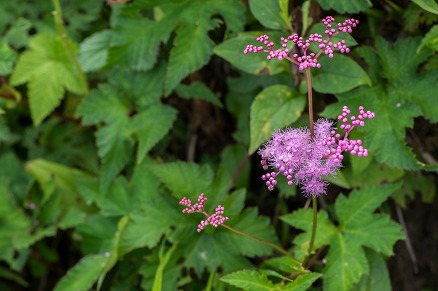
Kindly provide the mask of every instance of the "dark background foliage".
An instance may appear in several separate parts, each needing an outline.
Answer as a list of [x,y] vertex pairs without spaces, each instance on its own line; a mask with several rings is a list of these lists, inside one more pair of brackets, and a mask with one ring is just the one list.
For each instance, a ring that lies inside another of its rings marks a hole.
[[[0,1],[0,290],[84,290],[95,287],[104,290],[177,290],[235,290],[219,279],[239,269],[266,269],[266,260],[275,254],[268,247],[231,234],[225,229],[208,229],[200,235],[195,230],[201,216],[184,216],[177,202],[184,196],[194,199],[201,193],[206,193],[212,211],[217,204],[224,205],[233,227],[282,246],[299,257],[308,229],[286,219],[289,212],[298,220],[308,214],[297,210],[309,206],[299,189],[279,185],[279,189],[269,193],[260,177],[263,173],[256,150],[275,128],[307,126],[305,76],[287,62],[267,62],[264,56],[244,56],[243,49],[261,33],[269,33],[273,40],[297,32],[318,30],[319,19],[331,14],[338,20],[353,16],[361,22],[352,35],[352,53],[343,58],[338,55],[321,70],[314,72],[314,113],[332,119],[346,103],[351,109],[363,104],[378,115],[358,136],[364,139],[371,153],[367,163],[349,157],[338,179],[330,179],[327,195],[319,198],[321,209],[338,228],[343,218],[335,209],[337,203],[352,191],[357,196],[371,189],[384,193],[374,218],[388,216],[402,226],[407,239],[399,240],[397,234],[379,249],[362,243],[351,256],[366,254],[370,269],[342,279],[346,286],[368,290],[381,286],[395,290],[434,290],[438,288],[438,202],[436,197],[438,146],[438,82],[437,33],[438,7],[434,1],[256,1],[235,0],[33,1]],[[312,271],[324,275],[309,288],[336,290],[330,278],[332,242],[321,242],[321,252],[313,263]],[[290,108],[288,116],[265,116],[257,107],[277,112],[273,102],[259,103],[262,97],[283,100]],[[383,284],[373,282],[373,274],[381,271]],[[266,124],[278,125],[266,134]],[[279,88],[285,88],[287,94],[280,94]]]

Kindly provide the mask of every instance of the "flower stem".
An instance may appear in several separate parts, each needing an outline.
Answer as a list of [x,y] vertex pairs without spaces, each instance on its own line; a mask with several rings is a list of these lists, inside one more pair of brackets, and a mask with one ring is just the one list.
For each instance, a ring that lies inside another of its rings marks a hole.
[[282,248],[272,243],[256,237],[246,233],[238,230],[225,224],[222,224],[220,225],[238,234],[254,240],[271,247],[272,248],[287,256],[291,258],[295,261],[301,264],[301,262],[300,262],[294,258],[291,254]]
[[312,229],[311,238],[310,240],[308,252],[306,257],[303,261],[303,265],[307,265],[306,264],[310,257],[313,249],[316,235],[317,223],[317,198],[313,196],[312,195],[313,218]]
[[307,84],[308,102],[309,120],[309,126],[312,140],[314,137],[314,128],[313,113],[313,109],[312,90],[312,85],[310,68],[306,68],[305,70],[306,74]]
[[62,44],[67,54],[69,59],[73,65],[76,71],[78,77],[83,89],[84,95],[89,95],[89,90],[86,78],[76,58],[72,45],[71,41],[68,36],[62,20],[62,11],[61,6],[59,0],[52,0],[55,10],[53,13],[54,19],[58,34],[60,36]]

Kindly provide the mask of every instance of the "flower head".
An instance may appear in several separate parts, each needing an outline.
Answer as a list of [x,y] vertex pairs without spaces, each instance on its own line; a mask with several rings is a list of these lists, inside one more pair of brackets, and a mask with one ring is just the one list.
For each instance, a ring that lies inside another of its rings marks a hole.
[[[274,43],[270,41],[269,36],[265,35],[259,36],[256,40],[263,45],[258,46],[252,45],[247,45],[243,52],[247,54],[251,52],[255,53],[264,52],[268,53],[267,60],[277,59],[280,60],[286,59],[297,65],[301,71],[302,70],[313,67],[314,68],[320,68],[321,65],[318,61],[318,57],[323,53],[333,58],[335,49],[341,53],[349,53],[350,51],[346,44],[345,39],[335,43],[330,40],[339,33],[351,33],[353,28],[357,26],[359,21],[353,18],[337,24],[337,30],[331,26],[335,20],[331,15],[321,20],[326,28],[325,33],[326,37],[324,40],[322,35],[316,33],[310,35],[307,40],[295,33],[286,38],[282,37],[281,40],[281,49],[274,49]],[[295,53],[290,57],[291,48],[288,47],[288,42],[292,42],[301,50],[301,54]],[[318,52],[312,52],[308,49],[313,42],[317,44],[319,48]]]
[[276,177],[280,174],[284,175],[288,181],[288,185],[301,185],[305,196],[318,196],[325,193],[328,183],[322,179],[326,176],[335,174],[337,169],[342,166],[343,152],[349,152],[353,155],[358,154],[358,156],[368,156],[368,151],[362,145],[362,140],[352,140],[348,139],[348,135],[355,126],[364,126],[364,120],[374,118],[374,113],[370,111],[365,111],[361,105],[359,108],[359,115],[348,118],[350,111],[347,106],[344,106],[342,114],[337,117],[342,121],[341,129],[345,131],[345,135],[342,139],[340,134],[336,133],[333,122],[325,119],[320,119],[315,122],[314,127],[314,136],[312,137],[309,130],[304,128],[280,130],[273,133],[272,137],[258,152],[261,156],[261,163],[266,171],[270,167],[275,170],[261,176],[269,190],[273,190],[277,182]]
[[192,204],[191,200],[185,197],[178,203],[187,207],[181,211],[184,213],[189,213],[187,214],[198,212],[202,213],[207,216],[207,220],[202,220],[198,225],[197,231],[200,232],[209,224],[217,228],[217,227],[222,224],[229,219],[223,216],[224,211],[224,207],[220,205],[217,206],[214,214],[210,215],[207,214],[204,209],[204,205],[207,200],[203,193],[198,196],[198,203]]

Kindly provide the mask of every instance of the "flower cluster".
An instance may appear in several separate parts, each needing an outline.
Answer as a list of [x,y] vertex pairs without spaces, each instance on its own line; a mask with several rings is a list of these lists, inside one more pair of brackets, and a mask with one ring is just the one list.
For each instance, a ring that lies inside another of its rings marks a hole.
[[269,166],[275,170],[262,176],[269,190],[273,190],[277,182],[276,178],[279,174],[283,174],[288,180],[288,185],[301,185],[305,196],[318,196],[325,193],[327,184],[323,177],[331,174],[335,174],[336,170],[342,166],[343,152],[349,152],[353,155],[364,156],[368,156],[368,151],[362,145],[362,140],[350,140],[348,136],[352,129],[357,126],[364,126],[364,120],[374,118],[375,114],[370,111],[365,111],[361,105],[359,108],[359,115],[349,117],[350,111],[347,106],[343,106],[342,114],[337,117],[343,124],[339,127],[346,133],[342,139],[340,134],[336,133],[333,122],[325,119],[320,119],[314,123],[314,135],[312,138],[309,130],[304,128],[280,130],[273,133],[272,139],[267,142],[258,152],[261,156],[261,160],[264,170],[268,170]]
[[181,211],[188,214],[198,212],[203,214],[207,216],[207,220],[202,220],[198,225],[197,231],[200,232],[209,224],[217,228],[217,227],[222,224],[229,219],[223,216],[224,211],[224,207],[220,205],[217,206],[214,214],[210,215],[207,214],[204,209],[204,205],[207,200],[203,193],[198,196],[198,202],[193,205],[192,204],[191,200],[185,197],[178,203],[187,207]]
[[[327,16],[322,22],[326,28],[325,33],[327,37],[324,41],[323,36],[317,33],[311,34],[307,40],[305,40],[296,33],[285,38],[281,37],[282,47],[283,48],[275,50],[274,47],[274,43],[270,41],[268,35],[263,35],[257,38],[257,41],[263,44],[262,46],[247,45],[243,52],[247,54],[250,52],[256,53],[263,52],[268,52],[267,60],[276,59],[280,60],[287,59],[299,66],[300,71],[311,67],[320,68],[320,64],[317,60],[321,53],[328,55],[331,59],[333,56],[334,50],[338,50],[341,53],[349,53],[350,49],[346,45],[345,39],[335,43],[330,40],[339,33],[351,33],[353,28],[358,25],[359,21],[355,19],[347,19],[342,23],[338,23],[337,30],[331,26],[335,19],[331,16]],[[291,40],[302,51],[302,55],[294,54],[290,58],[289,54],[290,50],[287,43]],[[320,51],[316,53],[308,51],[309,47],[312,42],[317,43]]]

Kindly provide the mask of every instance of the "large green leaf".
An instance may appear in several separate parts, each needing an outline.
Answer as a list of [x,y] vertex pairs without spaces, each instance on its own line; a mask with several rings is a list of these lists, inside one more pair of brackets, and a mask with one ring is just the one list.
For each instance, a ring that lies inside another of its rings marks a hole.
[[417,73],[419,65],[425,61],[431,52],[422,49],[417,55],[416,51],[420,43],[420,39],[409,38],[398,41],[392,45],[379,37],[376,42],[377,55],[370,49],[361,49],[361,55],[371,63],[368,70],[372,71],[373,82],[381,82],[381,84],[373,84],[373,87],[360,87],[352,92],[336,95],[340,103],[327,106],[323,114],[328,117],[334,117],[338,115],[342,106],[347,105],[353,110],[360,105],[376,113],[376,119],[368,122],[363,129],[365,133],[365,146],[374,154],[379,162],[384,163],[391,167],[413,170],[421,168],[425,165],[417,161],[411,149],[405,143],[406,128],[412,128],[415,117],[422,115],[433,121],[437,121],[438,109],[435,88],[438,83],[438,72],[432,71]]
[[84,290],[89,290],[93,285],[98,278],[102,273],[105,267],[109,260],[109,258],[103,254],[97,254],[95,255],[89,255],[84,257],[71,269],[67,272],[66,276],[62,277],[60,281],[59,280],[54,289],[56,291],[71,290],[75,290],[79,291]]
[[361,279],[357,286],[353,287],[354,290],[363,291],[371,291],[375,290],[388,291],[392,290],[390,278],[388,269],[386,265],[385,259],[382,255],[375,252],[371,250],[366,250],[366,256],[369,263],[369,267],[370,269],[369,274],[364,275]]
[[[176,36],[173,47],[170,53],[169,63],[166,78],[166,90],[167,94],[171,92],[186,75],[200,68],[207,63],[212,53],[212,49],[213,49],[211,40],[208,38],[207,33],[213,26],[210,20],[201,17],[201,23],[194,25],[185,24],[179,27],[176,32]],[[199,18],[204,11],[201,10],[197,12]],[[195,14],[193,17],[197,17]]]
[[120,18],[112,31],[108,60],[109,65],[124,64],[135,70],[147,70],[153,67],[157,60],[160,42],[165,42],[169,37],[175,21],[168,17],[164,17],[159,21],[155,21],[142,18]]
[[141,162],[148,151],[160,140],[165,136],[172,126],[176,118],[176,110],[171,107],[160,104],[148,107],[133,118],[133,130],[139,141],[137,156],[137,163],[141,163]]
[[335,94],[349,91],[352,89],[361,85],[371,85],[371,81],[366,73],[357,63],[347,56],[337,55],[333,60],[325,56],[321,57],[319,60],[321,64],[321,69],[316,70],[312,81],[312,86],[315,91],[322,93],[326,93]]
[[194,163],[175,162],[173,163],[169,163],[158,165],[151,165],[150,168],[153,173],[158,176],[161,181],[170,189],[175,197],[180,198],[186,196],[191,199],[197,197],[199,194],[204,193],[208,194],[209,187],[210,187],[213,180],[213,173],[211,169],[208,165],[200,166]]
[[262,143],[271,137],[273,131],[281,128],[294,122],[300,117],[305,105],[305,97],[294,91],[290,87],[283,85],[275,85],[265,89],[257,95],[251,107],[250,124],[251,141],[249,149],[249,153],[253,153]]
[[221,280],[227,283],[240,288],[244,290],[252,290],[256,291],[265,290],[274,290],[275,286],[268,278],[265,273],[260,273],[256,271],[245,270],[243,271],[238,271],[227,275],[221,278]]
[[360,0],[354,1],[344,0],[338,1],[340,0],[318,0],[318,2],[323,10],[328,10],[332,9],[342,14],[345,13],[357,13],[363,11],[372,7],[372,5],[371,1],[367,0]]
[[35,125],[40,124],[43,119],[60,104],[66,89],[77,94],[82,94],[86,92],[86,88],[84,88],[74,66],[71,62],[67,53],[60,39],[54,35],[46,34],[39,34],[30,41],[30,49],[23,53],[20,57],[11,78],[11,85],[18,85],[28,83],[29,89],[28,93],[32,119]]
[[95,71],[101,68],[106,64],[108,56],[108,49],[111,37],[111,32],[108,30],[102,30],[102,31],[95,33],[87,38],[81,43],[80,47],[80,51],[78,56],[78,60],[84,72],[90,72]]
[[425,10],[427,11],[438,15],[438,4],[433,0],[411,0]]
[[[380,253],[387,255],[392,255],[392,248],[396,241],[404,237],[401,227],[390,219],[388,215],[373,213],[391,194],[399,188],[401,184],[389,184],[363,188],[351,192],[348,198],[341,195],[335,202],[335,212],[339,222],[339,226],[335,226],[329,219],[325,212],[318,213],[318,220],[315,244],[318,248],[324,245],[329,245],[329,251],[327,257],[327,264],[323,271],[325,290],[351,290],[353,284],[357,283],[363,275],[369,273],[369,264],[363,247],[368,247]],[[295,250],[298,257],[303,257],[307,253],[312,227],[312,210],[299,210],[281,217],[285,222],[305,231],[294,239],[294,243],[299,246]]]
[[285,5],[283,4],[287,1],[279,0],[250,0],[249,5],[251,12],[262,25],[270,29],[279,30],[286,30],[290,28],[290,22],[288,22],[289,19],[284,17],[280,17],[284,8],[287,8],[287,4]]

